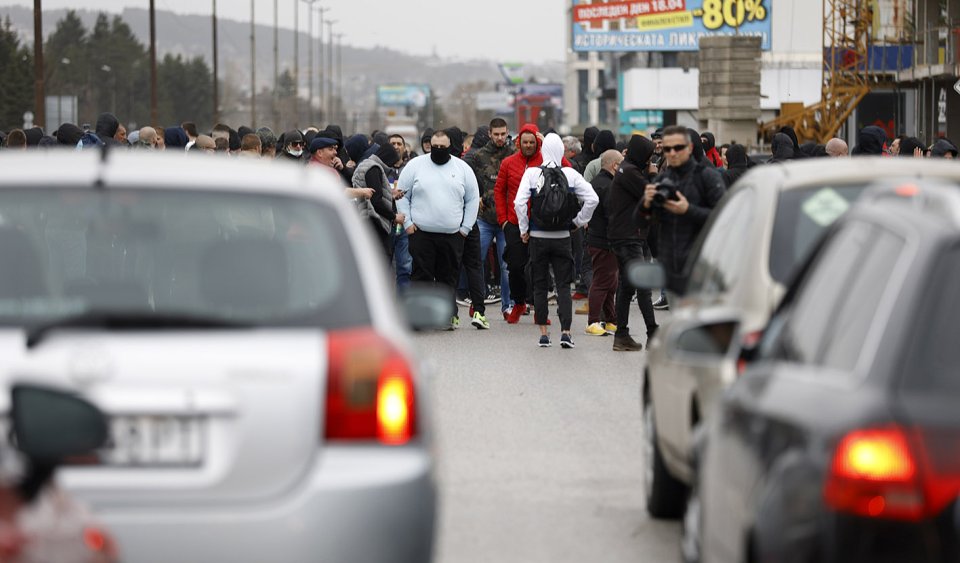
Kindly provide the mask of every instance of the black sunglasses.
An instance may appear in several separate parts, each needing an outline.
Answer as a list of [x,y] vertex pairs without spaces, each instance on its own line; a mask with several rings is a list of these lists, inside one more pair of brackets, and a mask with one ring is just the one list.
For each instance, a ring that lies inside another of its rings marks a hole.
[[302,141],[293,141],[289,144],[292,146],[297,146],[301,147],[305,145],[304,144]]
[[690,146],[686,144],[679,144],[681,145],[669,146],[663,146],[662,148],[663,152],[667,153],[672,152],[680,152],[685,149],[686,149]]

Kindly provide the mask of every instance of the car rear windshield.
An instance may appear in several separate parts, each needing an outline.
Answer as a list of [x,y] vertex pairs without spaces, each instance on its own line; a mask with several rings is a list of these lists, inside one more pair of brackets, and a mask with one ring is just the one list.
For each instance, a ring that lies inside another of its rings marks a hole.
[[0,325],[27,326],[95,311],[151,315],[186,315],[258,326],[313,326],[332,329],[368,324],[369,314],[362,295],[361,280],[337,211],[319,202],[281,196],[186,190],[83,190],[34,189],[0,190]]
[[929,290],[922,295],[923,302],[916,315],[915,328],[911,337],[912,343],[904,372],[903,382],[912,388],[952,395],[960,394],[960,349],[957,342],[960,331],[960,287],[957,282],[960,271],[960,244],[953,243],[938,259],[929,280]]
[[781,191],[777,207],[771,244],[770,265],[770,272],[773,279],[783,284],[787,283],[799,263],[806,258],[807,254],[824,231],[850,208],[853,202],[865,190],[866,184],[852,184],[837,186],[813,186],[806,188]]

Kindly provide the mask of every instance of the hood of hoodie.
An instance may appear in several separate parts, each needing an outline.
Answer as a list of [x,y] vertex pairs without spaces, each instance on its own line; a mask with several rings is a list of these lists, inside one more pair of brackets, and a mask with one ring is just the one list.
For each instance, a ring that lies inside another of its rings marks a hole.
[[95,133],[102,137],[114,137],[119,127],[119,119],[111,113],[105,112],[98,117],[96,124]]
[[471,146],[471,150],[478,150],[484,147],[488,143],[490,142],[489,127],[487,126],[480,126],[475,132],[473,141]]
[[561,137],[555,133],[550,133],[543,139],[541,150],[543,157],[543,165],[561,167],[565,149]]
[[172,126],[166,128],[164,131],[164,143],[167,148],[185,148],[189,141],[189,137],[183,128],[178,126]]
[[790,138],[794,154],[797,157],[802,156],[801,148],[798,141],[798,138],[795,131],[792,127],[788,126],[784,126],[777,132],[784,134]]
[[60,144],[71,147],[75,147],[83,135],[82,129],[76,125],[71,123],[65,123],[60,126],[55,135]]
[[423,133],[420,140],[421,144],[430,142],[435,131],[433,128],[426,128]]
[[609,130],[602,130],[597,135],[593,143],[595,150],[592,151],[596,157],[598,157],[608,150],[616,149],[616,138],[613,132]]
[[630,140],[627,147],[627,153],[625,160],[641,169],[645,168],[654,153],[656,144],[651,140],[641,135],[633,135]]
[[771,144],[771,149],[773,154],[773,158],[780,161],[794,159],[795,157],[793,143],[790,137],[783,133],[777,133],[774,137]]
[[26,138],[28,146],[39,146],[40,140],[44,137],[44,133],[42,129],[38,127],[34,127],[24,131]]
[[704,151],[708,152],[716,147],[716,139],[713,133],[709,132],[704,132],[700,134],[701,140],[706,137],[706,143],[704,143]]
[[343,147],[344,143],[344,138],[343,134],[342,129],[339,125],[331,124],[326,127],[324,137],[331,138],[337,140],[340,146]]
[[748,160],[746,150],[744,146],[737,144],[733,144],[728,149],[726,155],[728,165],[728,169],[746,169],[748,166]]
[[934,144],[931,150],[931,156],[936,157],[943,157],[948,153],[952,153],[956,157],[958,153],[958,148],[953,143],[946,139],[939,139]]
[[879,155],[883,154],[883,148],[887,138],[884,130],[876,126],[866,126],[858,133],[857,144],[851,154],[866,155]]
[[600,132],[600,130],[596,127],[592,127],[585,128],[583,135],[583,152],[586,152],[593,155],[592,148],[594,143],[596,139]]
[[350,158],[354,163],[358,163],[361,161],[364,154],[370,146],[368,138],[362,134],[356,134],[347,139],[344,145],[346,151]]
[[450,140],[450,155],[458,158],[463,155],[463,150],[464,132],[457,127],[451,127],[444,130]]
[[693,146],[692,156],[695,161],[699,163],[706,159],[706,155],[700,134],[695,130],[691,128],[688,128],[688,132]]
[[389,142],[379,146],[375,143],[374,146],[378,146],[378,149],[375,153],[375,156],[379,158],[383,163],[390,167],[396,167],[400,160],[400,156],[394,147]]
[[[524,124],[521,128],[515,141],[517,152],[521,154],[521,137],[526,133],[531,133],[536,136],[539,131],[538,127],[534,124]],[[537,135],[537,148],[538,152],[542,150],[542,142]]]
[[920,148],[922,153],[925,148],[922,142],[917,137],[907,137],[900,142],[900,152],[897,156],[914,158],[915,149]]

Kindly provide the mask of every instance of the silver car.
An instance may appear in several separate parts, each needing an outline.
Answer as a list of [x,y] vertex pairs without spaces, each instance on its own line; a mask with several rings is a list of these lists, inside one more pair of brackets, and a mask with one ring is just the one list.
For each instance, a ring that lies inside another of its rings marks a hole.
[[[844,159],[819,159],[756,167],[734,186],[715,209],[690,255],[686,288],[670,301],[672,313],[649,345],[642,387],[646,459],[644,479],[648,513],[656,517],[679,517],[686,509],[687,487],[692,477],[692,449],[698,428],[710,415],[719,394],[737,375],[736,345],[756,338],[782,296],[794,268],[812,248],[822,232],[849,208],[855,198],[878,177],[960,179],[960,166],[952,162],[910,158]],[[639,278],[651,271],[651,266],[638,265],[635,283],[650,286]]]
[[424,376],[379,253],[334,174],[315,168],[205,156],[90,151],[0,156],[0,331],[0,378],[55,382],[79,389],[110,417],[111,440],[95,459],[61,471],[60,484],[90,505],[115,537],[123,559],[140,562],[198,561],[430,561],[437,501]]

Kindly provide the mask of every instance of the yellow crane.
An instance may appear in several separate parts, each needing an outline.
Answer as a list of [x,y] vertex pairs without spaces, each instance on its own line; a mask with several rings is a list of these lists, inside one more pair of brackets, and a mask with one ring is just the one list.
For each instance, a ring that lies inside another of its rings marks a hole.
[[773,120],[761,125],[761,133],[768,137],[784,126],[792,126],[801,142],[809,140],[824,144],[837,133],[859,103],[870,91],[868,80],[870,38],[873,16],[871,0],[823,0],[824,19],[823,42],[824,46],[823,81],[820,102],[795,112],[785,113]]

